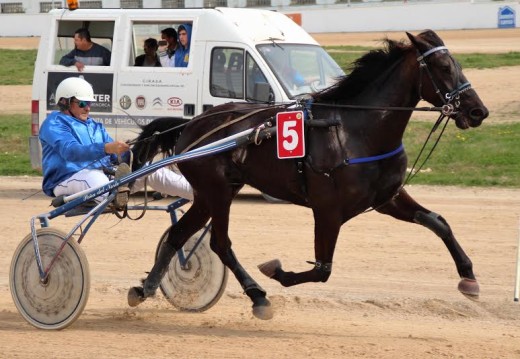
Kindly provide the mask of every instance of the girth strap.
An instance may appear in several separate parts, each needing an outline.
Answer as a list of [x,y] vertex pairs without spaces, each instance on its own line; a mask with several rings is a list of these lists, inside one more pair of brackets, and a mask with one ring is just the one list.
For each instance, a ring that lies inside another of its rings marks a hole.
[[385,159],[393,156],[403,151],[404,149],[404,145],[400,143],[400,146],[394,150],[384,154],[373,156],[367,157],[363,157],[350,159],[348,158],[344,160],[346,165],[362,163],[377,161]]

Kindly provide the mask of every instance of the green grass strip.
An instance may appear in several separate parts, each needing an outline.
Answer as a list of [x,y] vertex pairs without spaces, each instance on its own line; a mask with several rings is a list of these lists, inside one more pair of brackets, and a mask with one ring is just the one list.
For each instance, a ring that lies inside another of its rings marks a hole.
[[18,50],[2,49],[0,52],[0,62],[3,66],[0,66],[0,86],[9,85],[31,85],[33,79],[34,67],[36,59],[37,50]]
[[[494,186],[520,188],[520,145],[520,123],[498,124],[488,124],[484,122],[482,126],[466,130],[461,130],[451,121],[429,161],[425,165],[422,171],[412,180],[411,184],[477,186],[487,187]],[[28,145],[28,138],[30,134],[30,117],[26,115],[0,115],[0,175],[39,175],[40,173],[31,169]],[[414,162],[435,121],[433,116],[431,122],[411,121],[406,129],[404,137],[404,143],[408,157],[409,167]],[[439,127],[433,138],[441,131]]]

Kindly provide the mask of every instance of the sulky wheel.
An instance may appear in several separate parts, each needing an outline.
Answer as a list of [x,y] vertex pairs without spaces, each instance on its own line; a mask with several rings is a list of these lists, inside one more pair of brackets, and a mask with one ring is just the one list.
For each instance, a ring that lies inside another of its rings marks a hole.
[[[199,245],[188,261],[186,268],[181,268],[178,253],[175,254],[170,263],[167,271],[161,282],[160,288],[164,295],[172,305],[181,310],[186,311],[202,312],[210,308],[217,303],[224,292],[227,282],[228,274],[226,268],[217,255],[211,250],[208,240],[204,239]],[[204,231],[202,230],[190,238],[184,246],[184,251],[186,258]],[[168,238],[169,228],[162,236],[156,251],[156,257],[157,259],[162,242]]]
[[[72,239],[68,241],[63,250],[56,260],[46,280],[41,282],[31,234],[28,234],[18,246],[13,256],[9,277],[11,293],[15,304],[22,316],[32,325],[41,329],[57,330],[65,328],[74,322],[82,312],[87,302],[90,288],[90,276],[87,258],[77,242]],[[58,251],[66,235],[59,230],[48,228],[41,228],[36,231],[43,268],[46,269]]]

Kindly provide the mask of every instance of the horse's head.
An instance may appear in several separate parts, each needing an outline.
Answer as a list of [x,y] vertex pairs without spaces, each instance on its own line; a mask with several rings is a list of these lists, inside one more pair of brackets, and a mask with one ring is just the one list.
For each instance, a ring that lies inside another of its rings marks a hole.
[[420,70],[420,94],[422,98],[436,106],[444,106],[445,112],[451,118],[455,120],[457,127],[464,129],[479,126],[489,113],[479,97],[463,73],[460,65],[451,55],[442,41],[435,32],[428,30],[416,36],[406,33],[417,51]]

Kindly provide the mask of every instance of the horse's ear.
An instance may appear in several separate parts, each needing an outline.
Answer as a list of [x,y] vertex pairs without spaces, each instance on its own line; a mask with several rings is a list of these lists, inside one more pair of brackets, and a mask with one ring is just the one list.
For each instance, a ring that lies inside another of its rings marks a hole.
[[415,36],[408,32],[405,32],[412,43],[420,53],[424,53],[425,52],[432,47],[431,46],[431,45],[423,40],[420,36]]

